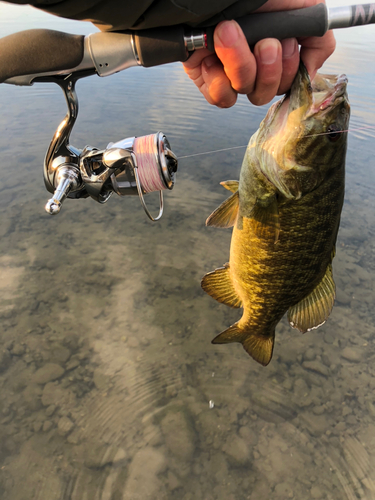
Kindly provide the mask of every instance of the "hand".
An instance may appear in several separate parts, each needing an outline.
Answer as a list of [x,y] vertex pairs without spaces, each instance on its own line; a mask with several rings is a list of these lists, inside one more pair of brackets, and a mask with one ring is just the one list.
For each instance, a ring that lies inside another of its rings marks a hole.
[[[194,82],[209,103],[224,108],[233,106],[236,102],[238,94],[246,94],[249,100],[256,105],[268,104],[276,95],[284,94],[290,88],[298,69],[300,56],[306,66],[312,79],[318,70],[335,49],[335,41],[332,30],[328,32],[322,37],[310,37],[298,39],[288,39],[281,42],[275,39],[263,39],[256,44],[252,53],[240,27],[235,21],[222,21],[216,28],[214,34],[215,53],[203,49],[195,52],[184,64],[185,71]],[[255,12],[265,12],[295,9],[309,7],[325,0],[270,0]],[[301,45],[300,54],[297,44]]]

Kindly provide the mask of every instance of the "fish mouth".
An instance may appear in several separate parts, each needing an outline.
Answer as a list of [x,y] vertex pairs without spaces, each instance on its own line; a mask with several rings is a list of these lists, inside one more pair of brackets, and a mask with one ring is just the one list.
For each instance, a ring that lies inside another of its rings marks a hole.
[[[348,80],[345,74],[341,74],[340,76],[334,77],[330,75],[317,75],[317,84],[315,90],[314,88],[315,78],[313,82],[314,102],[311,110],[311,114],[327,110],[341,103],[347,98],[346,91]],[[322,83],[325,84],[322,90]]]
[[283,126],[291,112],[299,108],[305,110],[305,117],[313,115],[319,112],[326,111],[346,100],[347,96],[346,92],[348,80],[346,74],[334,75],[324,75],[317,73],[312,82],[303,63],[301,62],[298,72],[291,88],[274,106],[271,112],[272,117],[268,121],[268,125],[278,128]]
[[296,75],[290,90],[277,102],[270,107],[265,122],[267,128],[272,126],[272,129],[278,129],[284,125],[285,125],[288,116],[292,111],[303,107],[307,109],[311,107],[312,103],[312,87],[308,73],[306,68],[302,61],[300,61],[299,69]]

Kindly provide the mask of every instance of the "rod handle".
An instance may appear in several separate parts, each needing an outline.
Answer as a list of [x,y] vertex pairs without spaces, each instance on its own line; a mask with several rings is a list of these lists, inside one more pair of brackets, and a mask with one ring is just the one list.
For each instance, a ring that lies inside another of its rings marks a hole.
[[12,34],[0,39],[0,84],[9,78],[21,75],[34,74],[48,72],[55,72],[74,68],[80,64],[83,58],[84,50],[84,36],[70,34],[58,31],[45,29],[31,29]]
[[[184,25],[173,26],[143,30],[133,32],[135,49],[140,64],[145,67],[151,67],[178,61],[183,62],[188,59],[189,54],[185,46],[184,35]],[[131,33],[129,30],[127,33]]]
[[[314,36],[323,36],[328,28],[328,15],[326,6],[322,3],[311,7],[300,9],[287,11],[252,14],[243,17],[236,20],[240,26],[250,46],[254,45],[259,41],[266,38],[274,38],[281,40],[288,38],[292,38]],[[207,28],[206,32],[207,36],[207,48],[214,52],[214,47],[213,34],[216,26]]]

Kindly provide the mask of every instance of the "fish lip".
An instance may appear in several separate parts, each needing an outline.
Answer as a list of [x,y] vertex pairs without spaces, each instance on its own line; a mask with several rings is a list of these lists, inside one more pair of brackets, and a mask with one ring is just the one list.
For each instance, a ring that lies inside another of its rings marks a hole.
[[331,92],[327,96],[322,103],[317,104],[313,108],[313,112],[322,111],[333,106],[338,104],[343,101],[345,96],[347,87],[348,79],[345,74],[341,74],[338,78]]
[[[343,101],[346,91],[348,80],[347,76],[344,74],[339,74],[333,87],[326,97],[323,102],[317,103],[315,105],[311,103],[311,110],[309,114],[314,114],[338,104]],[[289,100],[287,114],[296,104],[293,102],[292,87],[277,103],[273,111],[271,119],[267,121],[269,126],[274,123],[281,108],[285,101]],[[299,70],[303,76],[301,77],[305,79],[304,83],[306,92],[310,94],[313,100],[315,91],[314,90],[314,79],[312,83],[305,67],[302,62]]]

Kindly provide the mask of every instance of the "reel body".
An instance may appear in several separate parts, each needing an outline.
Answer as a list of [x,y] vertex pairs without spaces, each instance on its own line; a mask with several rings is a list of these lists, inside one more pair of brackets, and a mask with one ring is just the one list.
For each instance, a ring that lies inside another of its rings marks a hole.
[[[89,75],[77,75],[68,79],[56,76],[43,79],[43,81],[54,81],[62,88],[68,105],[68,113],[55,132],[46,154],[44,165],[44,180],[47,190],[53,194],[52,198],[48,201],[45,207],[46,211],[52,215],[59,213],[63,202],[66,198],[85,198],[90,197],[100,203],[105,203],[114,192],[120,196],[138,195],[148,217],[153,221],[159,220],[163,212],[163,190],[171,190],[174,186],[178,164],[177,156],[171,151],[169,142],[162,132],[140,137],[132,137],[123,139],[115,143],[110,143],[103,151],[87,145],[82,151],[69,144],[69,138],[78,114],[78,99],[75,90],[76,79]],[[144,199],[144,194],[159,191],[160,203],[159,213],[155,218],[150,214]]]

